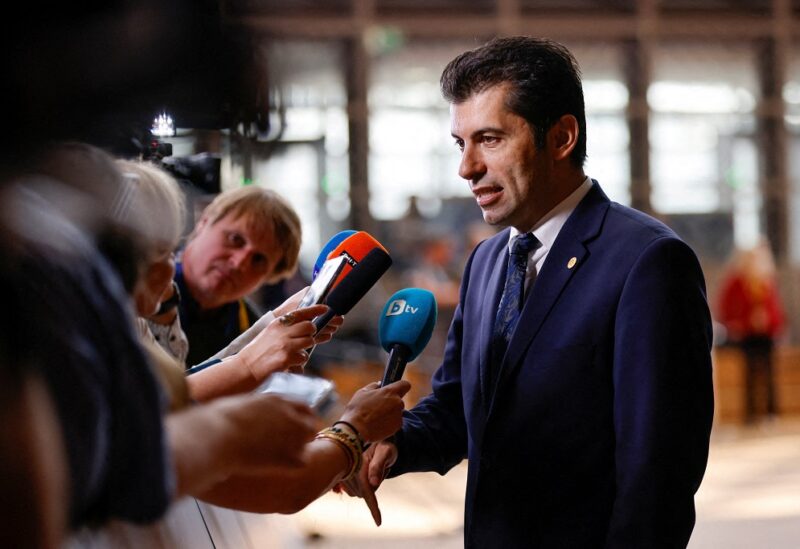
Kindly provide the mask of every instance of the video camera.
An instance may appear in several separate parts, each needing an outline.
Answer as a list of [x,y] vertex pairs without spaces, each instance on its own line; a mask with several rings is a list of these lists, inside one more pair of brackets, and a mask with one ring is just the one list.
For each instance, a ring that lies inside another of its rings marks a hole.
[[209,194],[216,194],[221,192],[221,159],[218,155],[206,152],[182,157],[172,157],[172,144],[153,138],[144,143],[140,143],[139,147],[143,158],[159,165],[180,181],[183,181]]
[[172,144],[160,141],[154,138],[149,141],[146,146],[140,146],[143,160],[148,160],[157,163],[162,163],[163,158],[172,156]]

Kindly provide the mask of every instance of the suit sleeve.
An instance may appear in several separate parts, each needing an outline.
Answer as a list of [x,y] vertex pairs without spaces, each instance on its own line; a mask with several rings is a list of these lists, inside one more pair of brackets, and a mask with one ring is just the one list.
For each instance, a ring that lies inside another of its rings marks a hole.
[[475,255],[474,250],[466,265],[460,290],[460,298],[449,330],[442,364],[432,377],[432,393],[421,401],[411,410],[404,412],[403,428],[394,436],[399,452],[398,459],[388,476],[396,476],[407,472],[434,471],[443,474],[466,458],[467,446],[467,434],[462,393],[461,364],[463,328],[463,308],[467,291],[471,266]]
[[686,547],[695,521],[694,495],[700,484],[706,467],[713,410],[713,397],[710,354],[712,331],[702,272],[693,252],[679,239],[664,237],[651,243],[635,262],[622,291],[615,323],[615,345],[613,374],[616,477],[616,495],[606,543],[607,547]]

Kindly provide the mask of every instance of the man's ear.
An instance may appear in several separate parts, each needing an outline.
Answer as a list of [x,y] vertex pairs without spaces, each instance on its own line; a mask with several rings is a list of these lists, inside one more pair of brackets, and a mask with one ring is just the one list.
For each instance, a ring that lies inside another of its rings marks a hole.
[[553,159],[557,161],[567,159],[575,148],[580,132],[578,121],[572,114],[565,114],[548,130],[548,143],[553,153]]
[[187,243],[193,240],[209,223],[209,220],[204,214],[196,223],[194,227],[187,237],[186,240]]
[[199,221],[196,223],[194,231],[197,232],[201,230],[207,225],[208,225],[209,221],[208,217],[204,215],[202,215]]

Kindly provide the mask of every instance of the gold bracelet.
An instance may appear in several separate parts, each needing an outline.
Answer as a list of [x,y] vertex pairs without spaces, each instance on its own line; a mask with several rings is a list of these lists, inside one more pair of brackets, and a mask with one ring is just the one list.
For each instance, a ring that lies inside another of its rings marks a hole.
[[331,432],[326,430],[318,434],[316,438],[321,439],[326,439],[330,440],[339,446],[343,451],[347,457],[348,463],[345,474],[341,480],[346,481],[353,477],[360,468],[362,460],[361,455],[353,444],[344,437],[339,434]]
[[341,449],[346,459],[347,463],[345,470],[349,474],[353,468],[355,461],[354,461],[352,452],[346,443],[334,436],[324,433],[320,433],[314,438],[321,440],[328,440]]
[[358,472],[362,463],[362,448],[358,439],[352,435],[347,433],[340,429],[335,427],[331,427],[326,430],[346,445],[353,459],[352,467],[344,478],[343,480],[348,480]]
[[336,443],[344,450],[348,457],[348,469],[346,475],[340,480],[346,481],[352,478],[359,470],[363,461],[362,456],[362,449],[359,439],[352,435],[345,432],[341,429],[333,427],[329,427],[321,431],[316,435],[315,439],[329,439]]

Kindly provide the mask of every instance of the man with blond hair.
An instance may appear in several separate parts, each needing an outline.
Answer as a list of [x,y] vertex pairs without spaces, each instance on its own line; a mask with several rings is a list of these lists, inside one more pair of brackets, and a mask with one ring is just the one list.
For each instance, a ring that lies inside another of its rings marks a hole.
[[[296,271],[301,240],[301,225],[298,216],[287,202],[274,191],[255,186],[248,186],[220,193],[206,208],[191,233],[179,259],[175,279],[180,299],[167,299],[155,321],[167,328],[178,314],[189,343],[186,365],[197,364],[221,349],[243,332],[258,318],[258,314],[244,298],[266,283],[275,283],[292,275]],[[160,341],[168,346],[170,341]]]

